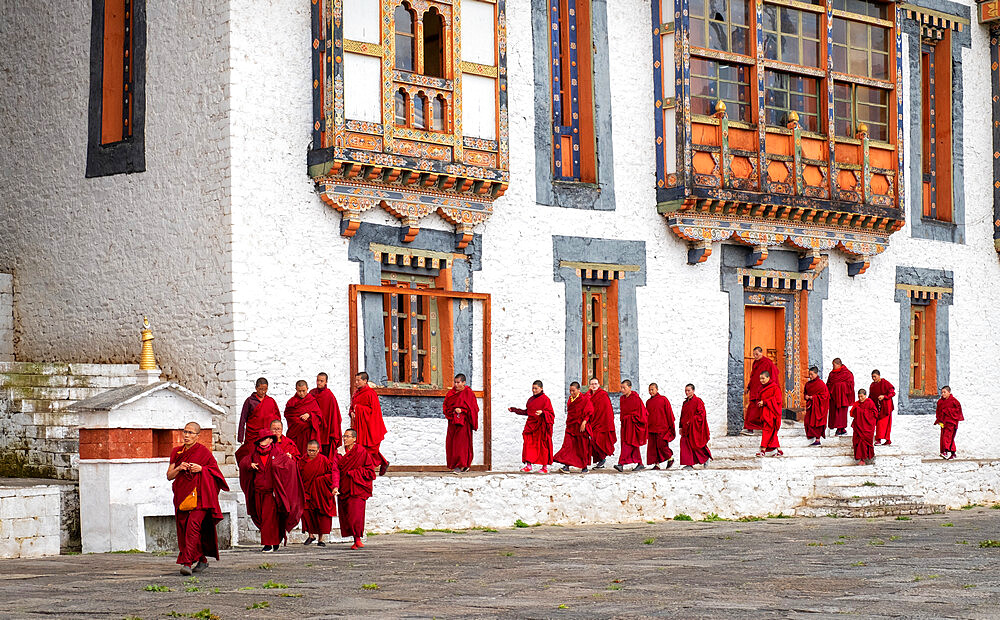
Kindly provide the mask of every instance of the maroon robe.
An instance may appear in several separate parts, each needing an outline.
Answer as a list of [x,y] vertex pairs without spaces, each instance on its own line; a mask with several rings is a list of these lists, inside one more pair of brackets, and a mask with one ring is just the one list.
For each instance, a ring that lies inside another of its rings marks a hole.
[[860,461],[866,461],[874,458],[874,448],[873,441],[878,412],[877,407],[871,398],[867,398],[864,402],[859,401],[854,403],[849,414],[854,419],[852,425],[853,431],[852,442],[854,450],[854,459]]
[[[191,565],[204,560],[209,556],[219,559],[218,541],[216,527],[223,517],[218,497],[220,491],[230,489],[210,449],[200,443],[196,443],[185,450],[183,446],[173,448],[169,462],[174,465],[185,462],[199,464],[203,469],[199,472],[180,471],[172,482],[173,497],[179,551],[177,564]],[[180,511],[179,506],[195,489],[197,494],[197,508],[190,511]]]
[[[575,399],[571,398],[567,401],[567,417],[563,443],[559,451],[554,455],[553,460],[564,465],[584,469],[589,467],[591,460],[591,441],[589,433],[589,423],[593,415],[593,407],[588,397],[581,393]],[[583,422],[588,422],[588,426],[581,432],[580,427]]]
[[670,402],[664,395],[658,393],[647,400],[645,405],[648,413],[648,429],[647,462],[651,464],[655,464],[672,460],[673,454],[668,444],[676,438],[675,419]]
[[619,465],[636,464],[642,465],[640,446],[644,445],[648,442],[647,424],[648,414],[641,396],[636,391],[631,391],[627,397],[623,395],[620,399],[620,414],[622,449],[619,460]]
[[294,460],[298,461],[302,455],[299,451],[294,441],[290,438],[284,435],[278,437],[274,444],[284,451]]
[[[261,530],[261,545],[277,545],[286,539],[287,532],[291,531],[299,522],[302,514],[302,483],[295,461],[273,443],[262,451],[258,446],[240,462],[240,484],[246,498],[248,513],[256,526]],[[255,470],[250,466],[255,462],[260,469]]]
[[588,426],[592,443],[593,460],[598,462],[613,454],[618,440],[616,432],[613,407],[609,396],[605,390],[600,388],[595,391],[588,392],[587,396],[593,408],[593,415]]
[[255,442],[261,430],[269,430],[272,421],[281,419],[280,411],[275,400],[269,396],[265,396],[262,400],[258,398],[255,391],[244,402],[238,429],[237,439],[242,445],[236,452],[235,457],[238,463],[252,450]]
[[778,432],[781,426],[782,409],[783,397],[777,383],[773,381],[769,381],[759,393],[759,400],[763,402],[761,409],[763,425],[761,441],[761,451],[767,451],[780,448],[778,437]]
[[[300,454],[305,454],[308,442],[314,440],[319,441],[322,447],[321,431],[323,424],[321,411],[314,397],[307,393],[305,397],[300,398],[295,394],[287,401],[284,413],[287,423],[287,436],[294,441]],[[302,420],[301,416],[306,414],[310,415],[307,420]]]
[[937,402],[935,424],[941,425],[940,450],[940,454],[950,453],[953,455],[958,454],[954,440],[957,428],[959,422],[964,420],[961,404],[952,394],[947,398],[940,398]]
[[[443,413],[448,422],[446,438],[446,462],[448,469],[462,469],[470,467],[474,458],[473,443],[473,431],[478,430],[478,422],[479,406],[474,393],[472,389],[467,386],[460,391],[452,387],[445,397],[443,404]],[[461,408],[461,413],[455,410]]]
[[374,458],[379,468],[380,473],[384,474],[389,463],[380,451],[380,445],[387,433],[383,418],[378,395],[375,390],[366,384],[357,389],[352,396],[350,406],[351,426],[358,434],[357,440]]
[[372,496],[374,480],[376,476],[375,468],[379,465],[376,459],[364,446],[356,444],[342,456],[338,455],[337,464],[339,476],[338,512],[341,532],[341,536],[359,539],[364,536],[366,501]]
[[695,395],[684,400],[681,411],[680,422],[680,431],[681,465],[704,464],[713,457],[707,446],[710,439],[710,434],[707,422],[707,415],[703,401]]
[[760,383],[760,375],[766,370],[770,376],[769,384],[775,382],[781,394],[779,370],[773,360],[766,356],[762,356],[761,358],[753,361],[748,381],[749,393],[749,399],[745,417],[745,428],[751,430],[763,430],[764,426],[763,410],[756,403],[761,400],[760,395],[765,386]]
[[840,430],[846,429],[848,422],[848,412],[855,401],[854,376],[846,366],[842,365],[839,369],[831,370],[826,382],[830,395],[829,417],[828,428]]
[[321,413],[321,450],[328,458],[342,442],[342,418],[338,402],[332,391],[327,388],[313,388],[309,393],[314,397]]
[[826,438],[825,430],[828,418],[830,395],[828,388],[823,380],[818,377],[807,382],[804,387],[804,395],[810,397],[806,402],[806,414],[804,420],[804,424],[807,438],[812,439]]
[[313,535],[326,535],[330,533],[332,525],[332,517],[337,515],[335,496],[333,490],[339,486],[339,469],[336,464],[321,453],[311,460],[307,456],[298,462],[299,471],[302,479],[304,495],[303,507],[302,526],[303,531]]
[[[887,445],[892,443],[890,438],[892,419],[892,414],[894,410],[894,405],[892,399],[896,394],[894,386],[885,378],[880,378],[878,382],[873,381],[870,385],[869,390],[869,397],[876,405],[878,412],[875,435],[875,441],[880,441],[884,440]],[[879,396],[886,397],[881,401],[879,401]]]
[[[528,399],[525,409],[509,408],[513,412],[527,417],[522,433],[523,439],[522,462],[533,464],[550,465],[553,461],[552,431],[554,422],[554,410],[548,396],[542,392],[537,395],[533,395]],[[537,410],[543,411],[541,415],[534,415]]]

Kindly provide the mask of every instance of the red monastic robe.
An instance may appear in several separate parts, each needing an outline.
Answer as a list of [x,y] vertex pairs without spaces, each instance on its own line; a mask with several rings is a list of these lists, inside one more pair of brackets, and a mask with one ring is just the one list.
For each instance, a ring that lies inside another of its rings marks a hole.
[[[550,465],[553,461],[552,431],[554,422],[554,410],[548,397],[543,392],[532,396],[528,399],[525,409],[509,408],[513,412],[527,417],[522,433],[523,439],[522,462],[533,464]],[[540,415],[534,415],[537,410],[543,411]]]
[[616,432],[613,407],[609,396],[605,390],[600,388],[595,391],[588,392],[588,397],[593,408],[593,414],[588,427],[592,441],[593,460],[598,462],[613,454],[618,440]]
[[855,401],[856,394],[854,388],[854,376],[846,366],[842,365],[839,369],[831,370],[826,383],[830,394],[830,402],[828,428],[833,429],[846,429],[848,422],[848,411]]
[[[277,545],[286,539],[286,534],[299,523],[302,513],[302,483],[295,461],[284,452],[272,444],[262,451],[258,446],[240,462],[240,484],[246,498],[248,513],[256,526],[261,530],[261,545]],[[252,468],[250,463],[258,464],[258,471]]]
[[[589,433],[589,423],[593,414],[593,407],[589,399],[583,394],[579,394],[575,399],[571,398],[567,401],[567,414],[566,425],[562,447],[553,457],[554,461],[572,467],[585,468],[589,467],[591,460],[591,441]],[[580,427],[583,422],[588,422],[586,429],[581,432]]]
[[274,443],[294,460],[298,461],[302,455],[299,451],[297,445],[288,436],[283,435],[277,437],[277,439]]
[[387,432],[384,422],[378,396],[374,389],[367,385],[363,385],[352,395],[350,408],[352,427],[358,434],[357,440],[374,458],[381,474],[384,474],[389,463],[380,451],[380,445]]
[[781,424],[783,404],[782,394],[776,382],[771,381],[762,386],[758,399],[764,402],[761,408],[763,425],[763,429],[761,441],[761,450],[765,451],[780,448],[778,434]]
[[937,402],[935,424],[942,425],[941,429],[940,444],[940,453],[944,454],[946,453],[957,454],[956,446],[954,441],[957,430],[958,423],[964,420],[961,404],[952,394],[947,398],[940,398]]
[[[314,397],[307,393],[305,397],[300,398],[295,394],[287,401],[284,413],[287,424],[287,436],[295,442],[300,454],[305,454],[308,441],[314,440],[319,441],[322,447],[321,431],[323,424],[321,411]],[[307,420],[302,420],[301,416],[306,414],[310,415]]]
[[342,442],[342,418],[338,402],[332,391],[327,388],[313,388],[309,393],[314,397],[321,412],[321,450],[328,458]]
[[703,464],[712,458],[711,453],[707,446],[710,439],[710,434],[707,422],[707,415],[703,401],[698,396],[694,395],[685,399],[682,407],[680,421],[680,429],[681,465]]
[[365,526],[365,512],[366,502],[373,494],[373,481],[376,477],[375,469],[378,465],[377,459],[363,446],[356,444],[336,461],[339,472],[339,489],[338,502],[341,536],[359,539],[364,536]]
[[332,525],[332,519],[337,513],[335,496],[332,490],[338,487],[340,478],[339,469],[335,463],[322,454],[310,460],[307,456],[298,462],[299,471],[302,479],[304,495],[302,525],[302,530],[310,534],[325,535],[330,533]]
[[[459,391],[453,387],[448,392],[443,403],[443,413],[448,422],[446,438],[446,462],[448,469],[458,469],[470,467],[474,458],[473,441],[473,431],[478,430],[478,422],[479,406],[472,388],[466,387]],[[461,412],[455,411],[461,408]]]
[[244,402],[237,438],[242,445],[237,451],[235,455],[237,463],[250,453],[261,430],[269,430],[272,421],[281,419],[281,414],[276,402],[271,396],[265,396],[263,400],[259,400],[255,391]]
[[670,461],[674,456],[668,444],[676,438],[675,419],[670,402],[664,395],[658,393],[647,400],[645,405],[648,413],[648,430],[647,463],[654,464]]
[[[207,555],[219,559],[216,525],[224,518],[218,498],[220,491],[230,489],[210,449],[198,442],[186,449],[182,446],[174,448],[169,459],[172,465],[187,462],[200,465],[203,469],[197,473],[182,471],[172,480],[173,500],[177,530],[179,553],[177,559],[178,564],[191,565],[204,560]],[[179,505],[193,492],[197,494],[197,509],[189,511],[179,511]]]
[[760,394],[764,387],[760,381],[760,376],[764,371],[768,371],[770,375],[770,383],[775,383],[781,393],[779,370],[773,360],[766,356],[762,356],[759,360],[754,360],[752,365],[749,380],[749,399],[745,417],[745,428],[751,430],[760,430],[764,429],[763,410],[757,406],[757,402],[761,400]]
[[828,416],[830,394],[825,382],[818,377],[807,382],[804,387],[804,395],[810,397],[807,401],[804,423],[807,438],[812,439],[826,438],[825,432]]
[[645,445],[648,440],[647,424],[648,414],[641,396],[636,391],[631,391],[627,397],[623,395],[620,399],[620,410],[622,449],[618,465],[637,464],[642,464],[640,446]]
[[[886,444],[890,444],[891,440],[890,436],[892,420],[892,414],[894,410],[894,405],[892,399],[896,394],[894,386],[885,378],[881,378],[876,382],[874,381],[870,384],[868,396],[876,405],[878,413],[875,436],[876,441],[884,440]],[[879,396],[886,397],[881,401],[879,401]]]
[[852,441],[855,460],[869,460],[874,458],[874,448],[873,441],[878,412],[877,407],[871,398],[867,398],[864,402],[856,401],[851,408],[850,415],[853,419],[852,427],[853,431]]

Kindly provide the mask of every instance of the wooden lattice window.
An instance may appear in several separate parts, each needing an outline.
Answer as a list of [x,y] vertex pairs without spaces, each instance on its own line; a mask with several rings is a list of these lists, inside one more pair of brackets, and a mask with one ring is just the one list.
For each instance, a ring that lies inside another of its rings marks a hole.
[[911,345],[911,360],[910,393],[914,395],[932,395],[937,393],[936,368],[936,299],[924,300],[913,299],[911,305],[911,329],[910,333]]
[[891,91],[880,88],[869,87],[846,82],[836,82],[834,88],[834,104],[836,135],[854,137],[863,123],[868,129],[868,137],[873,140],[882,141],[889,141],[889,95]]
[[820,109],[819,96],[819,79],[789,73],[767,70],[765,74],[765,92],[766,122],[770,125],[784,126],[788,121],[790,113],[794,111],[798,114],[800,126],[807,131],[818,132],[820,127],[819,116]]
[[691,41],[693,46],[745,55],[749,55],[749,6],[747,0],[692,0],[689,4]]
[[729,118],[747,122],[751,121],[750,88],[750,76],[751,70],[749,66],[692,57],[690,65],[691,69],[691,90],[692,112],[696,114],[709,115],[714,114],[716,103],[720,100],[726,104]]
[[555,180],[597,183],[592,58],[590,0],[549,0],[552,107],[553,125],[553,176]]
[[924,40],[921,45],[921,114],[922,150],[921,154],[922,176],[922,217],[948,222],[952,220],[951,192],[952,188],[952,162],[951,80],[950,30],[944,30],[941,40]]
[[583,285],[583,375],[585,379],[596,377],[602,385],[611,387],[614,392],[620,382],[620,355],[618,325],[618,280]]
[[817,12],[770,4],[765,4],[763,10],[764,54],[765,58],[803,66],[818,67],[821,59],[820,37],[822,16]]
[[409,125],[409,97],[405,90],[401,88],[395,92],[394,97],[395,125],[405,127]]
[[401,288],[400,293],[383,293],[383,312],[387,377],[389,386],[416,386],[443,387],[443,354],[446,337],[450,341],[450,330],[446,336],[441,331],[441,303],[436,297],[407,294],[406,289],[427,290],[435,288],[435,278],[428,276],[397,273],[384,273],[381,285]]
[[394,14],[395,30],[395,69],[410,72],[415,71],[415,64],[417,56],[415,42],[415,21],[414,14],[405,2],[395,8]]
[[833,5],[836,11],[832,26],[833,46],[833,68],[836,72],[884,80],[889,80],[890,45],[892,41],[892,23],[889,16],[889,10],[895,4],[860,0],[834,0]]

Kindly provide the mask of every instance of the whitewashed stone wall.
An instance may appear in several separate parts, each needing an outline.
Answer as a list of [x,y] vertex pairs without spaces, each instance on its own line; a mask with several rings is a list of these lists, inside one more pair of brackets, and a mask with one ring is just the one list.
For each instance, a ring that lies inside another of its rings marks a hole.
[[6,273],[0,273],[0,362],[10,362],[14,360],[14,320],[13,275]]
[[54,485],[34,484],[29,486],[0,486],[0,558],[35,557],[60,554],[60,487]]

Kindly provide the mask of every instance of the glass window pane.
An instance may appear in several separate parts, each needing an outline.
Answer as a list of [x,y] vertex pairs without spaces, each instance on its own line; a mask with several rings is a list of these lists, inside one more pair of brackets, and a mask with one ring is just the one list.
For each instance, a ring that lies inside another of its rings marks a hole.
[[851,48],[849,56],[849,63],[848,72],[852,74],[867,76],[869,74],[868,67],[868,56],[865,50],[859,50]]
[[880,27],[870,27],[871,47],[872,50],[886,53],[889,51],[888,44],[888,30]]
[[395,68],[399,70],[408,71],[414,71],[413,41],[412,37],[405,35],[397,34],[395,37]]
[[395,124],[401,126],[406,126],[407,122],[406,107],[406,95],[400,91],[395,92]]
[[798,23],[798,18],[799,12],[792,9],[785,8],[783,7],[780,12],[780,24],[782,33],[796,34],[799,32]]
[[873,53],[871,58],[872,64],[871,77],[875,78],[884,79],[888,79],[888,55],[879,53]]
[[766,31],[776,31],[777,15],[777,8],[775,5],[765,4],[763,10],[763,29]]
[[723,24],[715,22],[710,22],[708,33],[709,37],[708,44],[708,48],[721,51],[729,51],[727,36],[727,27]]
[[706,0],[690,0],[689,5],[689,15],[691,16],[704,17],[706,13]]
[[788,36],[783,36],[781,40],[781,60],[785,62],[799,64],[799,51],[798,49],[799,39]]
[[818,39],[819,27],[819,23],[820,19],[818,14],[803,11],[801,14],[801,30],[802,36],[812,39]]
[[690,40],[692,46],[701,47],[706,47],[706,25],[704,21],[692,17],[690,21]]
[[432,109],[432,129],[436,131],[444,131],[444,108],[443,101],[440,96],[435,98],[431,101]]
[[806,40],[804,40],[802,44],[802,57],[800,60],[800,64],[815,67],[819,65],[820,52],[819,43]]
[[766,59],[777,60],[777,51],[778,46],[777,39],[777,35],[773,33],[765,33],[764,38],[764,55]]
[[413,34],[414,32],[413,15],[404,6],[400,5],[394,9],[395,31],[398,33],[404,33]]
[[727,22],[727,15],[726,0],[709,0],[708,4],[709,8],[708,16],[710,20]]
[[848,26],[851,47],[860,48],[868,48],[868,26],[865,24],[857,22],[850,22]]
[[748,29],[741,27],[734,27],[732,35],[732,46],[730,51],[734,53],[744,54],[748,54]]
[[834,46],[833,51],[833,70],[843,73],[847,73],[847,51],[845,47]]
[[414,100],[414,128],[424,129],[426,128],[425,113],[426,98],[418,96]]
[[745,0],[732,0],[730,7],[730,18],[733,24],[748,26],[748,2]]

